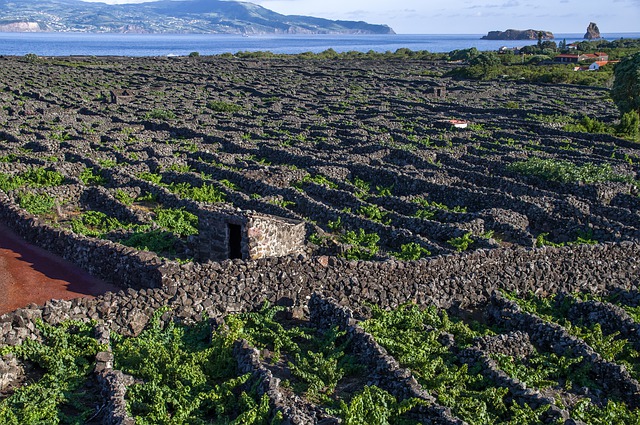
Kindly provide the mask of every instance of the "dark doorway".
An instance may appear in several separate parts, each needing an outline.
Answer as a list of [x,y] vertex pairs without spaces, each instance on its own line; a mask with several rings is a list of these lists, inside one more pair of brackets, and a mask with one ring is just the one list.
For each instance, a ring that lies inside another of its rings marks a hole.
[[241,225],[232,224],[228,224],[228,235],[229,233],[228,245],[229,259],[242,259],[242,238]]

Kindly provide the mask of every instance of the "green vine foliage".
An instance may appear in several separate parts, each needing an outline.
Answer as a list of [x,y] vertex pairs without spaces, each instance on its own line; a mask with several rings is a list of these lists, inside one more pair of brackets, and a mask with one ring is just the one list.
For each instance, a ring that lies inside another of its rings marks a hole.
[[312,402],[325,404],[329,406],[335,405],[335,392],[337,384],[346,376],[352,376],[360,374],[364,371],[362,366],[357,364],[353,356],[345,353],[352,339],[346,337],[346,332],[335,327],[319,335],[316,332],[315,338],[303,339],[299,345],[300,349],[293,356],[293,361],[287,362],[292,374],[299,381],[293,388],[304,393],[305,397]]
[[40,168],[32,168],[18,175],[9,175],[4,173],[0,173],[0,189],[6,192],[26,186],[33,187],[49,187],[58,186],[62,184],[64,180],[64,176],[58,172],[39,167]]
[[447,243],[456,249],[456,251],[461,252],[466,251],[470,245],[474,243],[471,232],[467,232],[462,236],[454,238],[448,240]]
[[36,194],[29,192],[23,192],[18,195],[18,204],[28,212],[35,215],[43,215],[52,212],[56,204],[56,200],[54,197],[44,194]]
[[586,163],[581,165],[577,165],[569,161],[547,158],[531,157],[524,161],[515,162],[507,166],[507,170],[522,174],[535,176],[546,180],[564,183],[584,183],[588,184],[592,183],[610,181],[619,181],[628,182],[638,185],[640,183],[631,177],[615,173],[612,168],[611,164],[606,163],[600,164]]
[[340,236],[340,242],[351,246],[345,254],[345,257],[350,260],[371,260],[379,251],[378,243],[380,239],[379,235],[372,233],[367,234],[361,227],[357,232],[351,230],[347,231]]
[[71,221],[71,227],[74,233],[95,237],[102,237],[107,233],[114,230],[130,228],[133,225],[122,223],[117,219],[99,211],[86,211],[80,216]]
[[300,353],[300,348],[297,341],[311,339],[310,330],[306,328],[298,327],[294,327],[287,329],[280,323],[275,318],[278,313],[284,310],[284,307],[276,306],[272,306],[266,301],[259,311],[245,313],[233,316],[229,316],[224,320],[231,329],[241,329],[240,337],[246,339],[259,348],[266,348],[272,351],[272,361],[279,361],[282,349],[291,354]]
[[403,244],[399,252],[395,252],[391,253],[395,258],[406,261],[413,261],[418,260],[424,257],[431,255],[431,252],[417,243],[411,242],[412,243]]
[[7,346],[0,349],[0,355],[12,353],[19,358],[34,363],[44,374],[39,380],[20,387],[11,395],[0,402],[0,423],[8,425],[41,424],[82,424],[94,415],[100,401],[96,399],[97,395],[83,390],[82,386],[92,371],[96,354],[102,349],[93,336],[95,324],[72,321],[67,321],[55,326],[48,325],[39,320],[35,323],[43,341],[27,340],[20,346]]
[[183,198],[191,199],[198,202],[213,203],[217,203],[224,202],[226,197],[225,193],[216,187],[206,183],[199,187],[193,186],[188,183],[184,182],[182,183],[173,183],[166,185],[167,189]]
[[64,176],[56,171],[48,170],[41,168],[33,168],[21,174],[21,176],[29,186],[34,187],[49,187],[58,186],[62,184],[64,180]]
[[86,168],[79,174],[79,179],[86,185],[95,185],[100,186],[106,184],[107,180],[100,172],[95,170],[92,168]]
[[389,225],[391,222],[391,220],[386,218],[388,213],[381,210],[379,206],[375,205],[362,205],[357,211],[358,214],[362,216],[375,222],[381,223]]
[[136,338],[126,338],[117,334],[111,335],[116,367],[144,381],[132,385],[127,392],[128,408],[138,424],[204,424],[217,423],[265,425],[269,423],[270,408],[267,396],[259,397],[243,390],[243,386],[248,380],[251,374],[239,375],[236,361],[233,355],[233,341],[238,338],[237,329],[232,328],[218,332],[211,332],[208,322],[204,321],[192,326],[179,325],[171,322],[163,326],[160,318],[167,309],[160,309],[153,316],[148,327]]
[[183,209],[167,209],[159,208],[154,211],[156,216],[154,221],[160,226],[174,233],[179,236],[185,236],[198,234],[198,217],[195,215]]
[[117,189],[115,194],[114,197],[124,205],[128,206],[132,205],[135,200],[130,194],[121,189]]
[[397,423],[407,424],[418,423],[401,417],[415,406],[426,403],[418,399],[407,399],[401,402],[387,392],[375,386],[365,386],[362,392],[356,395],[348,404],[341,400],[340,415],[344,421],[344,425],[379,425]]
[[[531,294],[521,297],[514,294],[504,293],[506,297],[514,301],[526,312],[538,315],[545,320],[556,323],[564,327],[568,333],[581,339],[605,359],[614,362],[624,365],[634,379],[640,379],[640,354],[627,339],[620,338],[619,332],[605,334],[599,323],[587,326],[579,322],[572,322],[567,319],[568,312],[578,297],[553,295],[548,297],[541,297]],[[577,368],[571,379],[578,387],[582,386],[597,387],[590,378],[588,367]],[[579,298],[592,299],[594,298],[586,295]]]
[[369,332],[404,366],[410,368],[424,389],[437,397],[439,403],[451,408],[454,414],[470,424],[519,423],[537,423],[541,412],[510,402],[507,397],[508,389],[496,385],[480,373],[479,367],[470,368],[465,364],[461,364],[451,350],[439,341],[444,333],[453,335],[457,346],[465,346],[477,337],[491,332],[479,325],[470,326],[458,321],[451,320],[445,312],[432,307],[422,310],[414,305],[405,305],[396,310],[386,311],[374,306],[372,308],[373,317],[362,323],[363,328]]
[[155,252],[159,254],[175,254],[178,240],[175,235],[171,232],[160,230],[152,230],[150,231],[137,231],[125,239],[120,240],[121,244],[140,250]]

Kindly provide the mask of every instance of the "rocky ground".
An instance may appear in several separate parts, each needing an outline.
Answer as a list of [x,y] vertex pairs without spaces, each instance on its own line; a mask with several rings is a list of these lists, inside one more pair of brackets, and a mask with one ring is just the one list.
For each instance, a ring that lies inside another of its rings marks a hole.
[[[168,228],[160,222],[159,209],[181,207],[197,215],[199,203],[183,202],[192,189],[209,187],[221,207],[257,211],[306,221],[308,225],[308,254],[324,254],[383,260],[414,253],[416,258],[482,249],[527,249],[535,246],[637,241],[640,235],[640,145],[613,136],[567,131],[563,126],[585,115],[613,124],[618,114],[605,89],[573,86],[535,85],[513,82],[464,82],[442,76],[452,64],[409,61],[242,60],[234,58],[0,58],[0,123],[0,172],[13,178],[41,166],[64,177],[57,184],[24,186],[7,190],[11,199],[26,208],[25,191],[55,199],[50,209],[40,213],[39,220],[77,232],[96,231],[99,237],[120,242],[137,232]],[[478,318],[495,333],[460,344],[454,331],[437,330],[438,342],[458,363],[477,366],[498,390],[508,392],[507,405],[554,406],[542,416],[546,422],[584,419],[580,399],[604,407],[611,399],[637,414],[637,322],[621,308],[636,308],[638,292],[612,289],[601,300],[574,300],[561,317],[543,317],[544,309],[525,311],[496,293],[489,304],[451,314],[462,319]],[[428,390],[419,373],[397,353],[390,357],[382,350],[382,359],[369,383],[379,385],[401,399],[411,396],[430,401],[432,408],[415,413],[422,423],[457,423],[466,413],[443,408],[437,390]],[[499,355],[533,359],[523,367],[535,367],[534,351],[579,359],[591,380],[574,385],[566,377],[532,389],[497,365]],[[301,395],[277,388],[277,381],[264,387],[275,407],[296,423],[335,420],[311,401],[291,402]],[[584,324],[592,334],[597,323],[603,336],[630,344],[630,358],[606,357],[587,334],[578,332],[565,321]],[[174,228],[174,251],[159,250],[160,255],[185,260],[193,256],[193,237]],[[278,371],[259,357],[238,346],[236,352],[242,368],[265,376]],[[316,308],[328,308],[345,329],[372,343],[340,307],[324,306],[327,300],[316,300]],[[95,210],[118,222],[115,226],[83,220],[84,228],[76,221]],[[123,309],[135,291],[108,298]],[[138,296],[169,300],[159,289]],[[456,129],[450,120],[466,121],[467,128]],[[638,276],[632,270],[630,286],[637,288]],[[445,96],[435,95],[444,86]]]

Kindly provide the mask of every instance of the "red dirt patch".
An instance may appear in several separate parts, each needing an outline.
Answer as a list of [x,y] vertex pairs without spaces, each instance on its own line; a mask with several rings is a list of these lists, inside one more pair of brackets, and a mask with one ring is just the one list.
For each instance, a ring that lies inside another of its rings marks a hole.
[[116,291],[120,288],[96,278],[69,262],[38,247],[29,244],[4,226],[0,225],[0,315],[25,306],[31,303],[42,304],[51,299],[71,299],[81,297],[91,298],[109,291]]

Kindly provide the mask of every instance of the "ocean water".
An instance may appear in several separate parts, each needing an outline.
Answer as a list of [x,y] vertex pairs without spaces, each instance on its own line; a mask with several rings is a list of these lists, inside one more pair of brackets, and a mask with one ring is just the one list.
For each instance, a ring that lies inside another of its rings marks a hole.
[[[502,46],[515,47],[536,44],[538,40],[516,41],[503,41],[481,40],[482,34],[438,35],[268,35],[247,37],[234,35],[208,35],[204,34],[188,35],[89,34],[83,33],[0,33],[0,55],[24,55],[30,52],[40,56],[60,56],[83,55],[108,56],[181,56],[196,51],[203,55],[235,53],[242,51],[266,51],[293,54],[311,51],[317,53],[331,48],[339,52],[352,51],[366,52],[372,50],[377,52],[394,51],[400,48],[408,48],[412,50],[426,50],[432,52],[448,52],[453,50],[474,47],[480,50],[496,50]],[[611,40],[622,38],[640,38],[640,33],[627,33],[603,34],[604,38]],[[583,34],[555,34],[557,43],[565,38],[568,43],[582,40]]]

